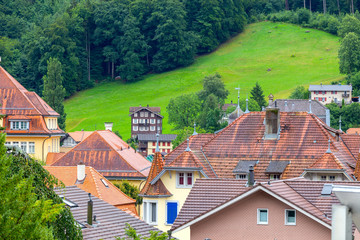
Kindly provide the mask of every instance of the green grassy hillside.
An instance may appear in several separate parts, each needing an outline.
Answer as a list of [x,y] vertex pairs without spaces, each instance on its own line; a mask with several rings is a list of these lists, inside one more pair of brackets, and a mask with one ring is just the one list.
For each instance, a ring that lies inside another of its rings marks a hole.
[[241,86],[241,95],[243,99],[258,80],[267,97],[271,92],[276,98],[283,98],[288,97],[291,91],[298,85],[304,85],[326,83],[343,78],[339,73],[337,53],[339,45],[339,38],[324,32],[311,29],[305,29],[295,25],[267,22],[248,25],[245,31],[221,46],[214,52],[205,56],[198,57],[194,64],[188,67],[161,74],[150,74],[143,80],[135,83],[125,84],[118,82],[103,83],[92,89],[81,92],[65,102],[65,110],[67,114],[67,131],[104,129],[104,122],[109,121],[114,122],[114,130],[118,130],[125,140],[130,137],[130,126],[129,107],[141,105],[160,106],[165,117],[163,133],[171,133],[171,127],[167,123],[166,107],[170,98],[186,93],[197,91],[201,89],[201,82],[204,76],[217,72],[221,74],[230,92],[229,102],[237,99],[237,91],[233,88]]

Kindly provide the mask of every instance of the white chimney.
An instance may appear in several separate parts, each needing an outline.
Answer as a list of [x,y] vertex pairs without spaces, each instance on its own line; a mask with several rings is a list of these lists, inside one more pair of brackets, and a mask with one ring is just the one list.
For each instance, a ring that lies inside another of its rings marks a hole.
[[106,122],[104,123],[105,125],[105,130],[108,130],[112,131],[113,123],[114,122]]
[[79,181],[83,181],[85,178],[85,166],[83,162],[81,161],[77,166],[77,180]]

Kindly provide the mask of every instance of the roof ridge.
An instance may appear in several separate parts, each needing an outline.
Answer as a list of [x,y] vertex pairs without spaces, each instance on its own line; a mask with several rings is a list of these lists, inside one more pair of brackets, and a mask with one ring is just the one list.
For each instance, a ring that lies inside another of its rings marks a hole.
[[99,187],[96,180],[95,173],[93,172],[93,168],[90,166],[88,166],[90,171],[90,173],[92,176],[93,181],[95,186],[96,191],[100,199],[103,199],[101,193],[99,189]]

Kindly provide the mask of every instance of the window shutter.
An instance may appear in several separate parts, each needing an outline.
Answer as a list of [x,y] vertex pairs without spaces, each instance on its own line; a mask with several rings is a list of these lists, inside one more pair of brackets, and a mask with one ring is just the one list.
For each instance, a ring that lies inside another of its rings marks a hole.
[[177,202],[167,202],[167,224],[173,224],[177,216],[177,204],[178,206]]

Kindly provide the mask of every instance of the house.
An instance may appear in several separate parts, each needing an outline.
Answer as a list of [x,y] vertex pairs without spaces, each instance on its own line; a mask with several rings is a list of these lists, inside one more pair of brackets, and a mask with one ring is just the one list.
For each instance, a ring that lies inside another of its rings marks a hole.
[[320,84],[322,85],[311,85],[309,86],[309,90],[311,94],[311,99],[316,100],[324,104],[328,104],[333,102],[339,104],[341,104],[343,99],[346,105],[351,103],[352,95],[352,86],[350,85],[324,85]]
[[139,219],[135,216],[119,209],[108,203],[75,186],[67,186],[69,187],[55,189],[55,192],[62,198],[64,202],[70,209],[75,220],[81,228],[83,237],[84,240],[97,239],[112,240],[116,237],[122,238],[126,237],[125,232],[126,224],[130,224],[130,226],[136,229],[136,233],[146,237],[150,237],[150,231],[158,231],[161,235],[161,231]]
[[57,121],[60,115],[55,111],[42,99],[34,92],[29,92],[4,69],[0,65],[0,115],[6,116],[2,119],[0,119],[0,127],[6,128],[2,132],[6,132],[6,144],[16,146],[34,158],[45,162],[48,153],[58,153],[60,150],[60,138],[66,134],[58,127]]
[[[138,150],[142,155],[146,157],[147,156],[155,153],[156,145],[156,134],[138,134],[138,142],[139,146]],[[172,145],[172,141],[178,136],[175,134],[159,134],[159,144],[160,152],[163,152],[168,153],[172,150],[173,146]]]
[[354,134],[359,135],[360,131],[360,128],[350,128],[345,132],[348,134]]
[[[254,184],[244,180],[228,179],[198,179],[193,187],[171,229],[174,234],[186,228],[190,228],[190,240],[215,239],[225,239],[229,240],[236,239],[272,239],[283,240],[290,239],[294,240],[299,239],[331,239],[332,221],[332,204],[340,203],[332,191],[332,184],[344,184],[348,186],[360,186],[360,182],[335,182],[331,184],[325,181],[310,181],[303,178],[291,179],[267,182],[258,182]],[[353,234],[358,235],[357,229]]]
[[162,121],[163,117],[160,113],[160,107],[149,107],[149,105],[148,104],[145,108],[140,105],[139,107],[130,107],[129,111],[129,115],[131,118],[131,134],[132,138],[136,138],[138,134],[154,134],[158,133],[161,134],[162,132]]
[[281,110],[279,111],[286,112],[306,112],[313,113],[325,123],[329,126],[330,126],[330,110],[318,101],[316,100],[294,99],[277,99],[273,101],[269,99],[269,106],[271,107],[275,107],[275,106]]
[[66,186],[76,186],[81,189],[114,206],[120,209],[125,211],[129,211],[136,215],[137,215],[137,211],[135,205],[135,200],[129,197],[97,171],[93,168],[82,164],[78,164],[77,166],[44,166],[44,168],[52,175],[59,180]]
[[134,185],[139,186],[140,182],[147,178],[151,165],[151,163],[135,150],[132,148],[114,133],[109,130],[96,130],[85,139],[68,152],[51,163],[47,161],[47,165],[58,166],[77,166],[81,160],[86,166],[91,166],[99,172],[105,177],[113,182],[117,182],[119,180],[127,180]]
[[93,133],[93,131],[76,131],[74,132],[70,132],[66,133],[64,137],[62,137],[60,143],[61,143],[60,152],[67,152],[70,150],[87,137]]

